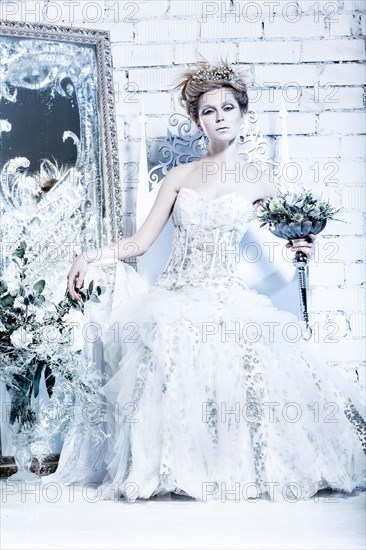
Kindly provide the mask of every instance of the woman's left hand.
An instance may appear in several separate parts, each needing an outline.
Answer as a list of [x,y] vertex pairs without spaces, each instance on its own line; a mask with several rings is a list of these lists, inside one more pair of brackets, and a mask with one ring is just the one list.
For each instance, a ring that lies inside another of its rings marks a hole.
[[314,234],[310,233],[308,237],[304,239],[291,239],[286,243],[286,247],[292,250],[296,253],[299,250],[306,254],[308,260],[314,255],[314,251],[315,245],[314,243],[316,238]]

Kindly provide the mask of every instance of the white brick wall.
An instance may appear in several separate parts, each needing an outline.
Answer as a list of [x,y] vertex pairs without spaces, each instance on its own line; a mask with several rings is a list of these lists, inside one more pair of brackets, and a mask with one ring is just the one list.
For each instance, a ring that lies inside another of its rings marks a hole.
[[201,21],[201,34],[200,36],[201,40],[211,40],[219,37],[221,40],[232,39],[236,40],[238,37],[255,38],[261,38],[262,34],[262,28],[261,21],[250,21],[241,19],[237,20],[232,17],[224,19],[221,17],[208,17],[206,21]]
[[[364,63],[365,5],[364,0],[338,0],[334,2],[320,2],[279,0],[272,2],[234,0],[232,7],[229,0],[206,2],[199,0],[107,0],[71,2],[60,0],[47,4],[46,0],[32,1],[25,0],[15,2],[1,1],[0,18],[32,22],[36,20],[106,30],[111,33],[122,178],[126,208],[133,209],[136,196],[136,170],[139,154],[141,95],[148,119],[146,128],[149,141],[165,136],[169,113],[183,111],[177,103],[177,93],[170,93],[170,86],[181,70],[195,61],[197,50],[213,61],[222,56],[249,69],[249,92],[253,106],[258,112],[262,132],[272,138],[271,145],[280,152],[281,139],[278,112],[283,96],[287,102],[290,156],[298,163],[302,181],[343,209],[339,217],[349,223],[329,222],[322,235],[318,237],[318,260],[310,266],[311,292],[311,309],[315,320],[335,319],[339,326],[340,344],[329,346],[331,364],[342,364],[348,369],[360,368],[364,358],[364,288],[365,274],[364,251],[365,168],[364,164],[365,138],[364,103],[365,67]],[[134,231],[133,216],[126,215],[127,233]],[[299,95],[294,101],[289,94],[297,90]]]
[[350,323],[345,313],[334,313],[330,315],[329,312],[322,312],[320,313],[313,313],[312,320],[317,340],[325,342],[330,339],[332,333],[334,338],[344,338],[350,336]]
[[325,343],[325,349],[327,357],[329,361],[336,361],[339,365],[343,362],[353,361],[361,363],[364,361],[365,355],[364,342],[359,339],[353,339],[348,340],[343,338],[339,338],[338,342]]
[[[340,200],[340,185],[359,184],[355,187],[360,189],[365,180],[365,165],[361,160],[353,159],[346,160],[340,159],[315,159],[309,158],[307,159],[302,158],[296,159],[296,163],[299,173],[299,180],[307,181],[309,186],[315,189],[322,187],[326,190],[332,190],[332,186],[336,186]],[[267,113],[268,117],[271,114]],[[294,113],[292,116],[299,113]]]
[[319,90],[316,85],[311,91],[314,104],[318,103],[320,109],[331,110],[338,110],[363,109],[364,97],[363,87],[359,86],[350,87],[340,86],[336,86],[333,82],[323,87],[319,87]]
[[137,38],[136,36],[138,42],[164,42],[168,41],[173,42],[187,42],[187,36],[191,36],[191,40],[197,40],[199,33],[199,23],[196,21],[191,19],[171,19],[169,20],[156,18],[152,20],[141,20],[136,24]]
[[348,136],[342,136],[341,141],[341,147],[342,157],[346,158],[352,157],[361,159],[365,157],[365,146],[366,144],[364,135],[360,136],[352,136],[346,135]]
[[332,37],[347,36],[352,35],[359,36],[359,20],[358,16],[353,16],[351,13],[346,15],[339,15],[329,22],[327,36]]
[[132,67],[139,67],[168,65],[171,63],[172,47],[170,43],[158,44],[151,44],[147,49],[146,45],[137,45],[133,44],[115,43],[112,48],[115,68]]
[[358,210],[365,211],[366,202],[365,201],[365,186],[354,186],[348,185],[350,186],[343,186],[341,190],[341,198],[342,206],[347,209]]
[[170,9],[169,13],[172,17],[179,16],[177,17],[201,18],[204,11],[203,3],[199,1],[195,0],[183,0],[185,1],[177,0],[170,0]]
[[171,86],[174,80],[182,72],[177,68],[165,67],[163,68],[130,69],[129,74],[129,82],[137,86],[137,87],[140,92],[145,91],[158,91],[158,90],[166,92]]
[[327,136],[325,140],[323,136],[318,135],[316,136],[289,136],[289,146],[292,158],[296,159],[299,158],[330,158],[339,157],[341,144],[339,136]]
[[275,63],[275,65],[271,64],[259,64],[254,66],[255,82],[259,85],[269,85],[269,83],[278,83],[279,86],[283,86],[284,83],[294,82],[299,86],[308,86],[319,80],[319,66],[316,64],[307,64],[305,72],[303,65],[289,64],[280,65]]
[[366,317],[364,313],[356,313],[350,315],[350,327],[352,335],[356,338],[364,338],[366,335],[365,333],[366,329]]
[[365,250],[363,237],[355,235],[351,236],[336,235],[333,240],[332,237],[323,240],[327,241],[328,246],[324,246],[323,257],[325,262],[331,262],[333,261],[346,263],[358,260],[365,261]]
[[106,2],[107,10],[111,13],[115,22],[122,22],[139,21],[148,18],[164,17],[164,16],[169,10],[169,0],[141,0],[137,2],[132,2],[129,0],[110,0]]
[[365,166],[364,162],[352,161],[345,160],[341,159],[343,160],[337,164],[338,169],[337,176],[337,180],[338,182],[342,181],[342,183],[363,183],[365,179]]
[[339,113],[331,112],[324,112],[319,114],[319,120],[318,131],[323,134],[335,133],[340,134],[366,134],[366,121],[364,111],[359,112],[337,112]]
[[363,305],[365,296],[364,289],[358,288],[343,288],[335,287],[325,288],[321,286],[312,289],[311,303],[314,311],[320,312],[325,311],[336,311],[340,312],[344,311],[349,312],[358,312]]
[[340,86],[363,85],[365,82],[365,65],[355,62],[344,62],[342,63],[330,63],[318,65],[320,70],[319,81],[320,86],[323,86],[330,82],[335,83]]
[[344,39],[335,39],[331,41],[325,40],[313,40],[303,41],[302,62],[326,61],[333,61],[336,59],[340,61],[356,61],[365,59],[364,41],[361,39],[356,39],[350,40],[346,38]]
[[283,18],[274,18],[273,20],[267,19],[264,20],[264,33],[267,38],[284,38],[315,37],[324,37],[325,33],[325,28],[322,20],[315,21],[313,16],[304,15],[297,21],[292,21],[285,25]]
[[244,40],[239,42],[238,47],[238,61],[242,63],[297,63],[300,61],[301,47],[301,42],[290,40],[287,42],[283,42],[278,40],[266,41],[248,41]]
[[[237,50],[236,44],[230,41],[216,42],[210,41],[203,43],[203,42],[199,44],[199,51],[203,56],[208,57],[212,56],[212,52],[215,52],[215,56],[219,59],[222,58],[235,59]],[[175,45],[174,54],[172,61],[176,64],[194,63],[196,60],[196,56],[195,52],[198,46],[194,43],[186,44],[188,43],[179,43]]]
[[350,208],[348,212],[345,208],[338,216],[346,223],[341,223],[335,220],[328,222],[326,227],[330,234],[336,234],[352,236],[353,235],[364,235],[365,231],[365,215],[363,211],[358,211]]
[[[289,120],[288,119],[287,130],[289,135],[294,134],[314,134],[316,127],[316,116],[312,113],[293,112]],[[280,135],[282,130],[281,125],[281,121],[277,115],[277,112],[272,112],[268,111],[261,114],[260,119],[260,126],[261,130],[264,135]]]
[[309,269],[309,282],[310,286],[316,285],[323,286],[327,286],[328,282],[332,281],[333,285],[343,285],[345,281],[345,268],[344,264],[339,263],[335,264],[314,261],[311,266],[311,269]]
[[366,267],[364,263],[358,262],[360,263],[350,263],[345,266],[345,280],[346,284],[350,287],[360,285],[365,285],[366,277]]

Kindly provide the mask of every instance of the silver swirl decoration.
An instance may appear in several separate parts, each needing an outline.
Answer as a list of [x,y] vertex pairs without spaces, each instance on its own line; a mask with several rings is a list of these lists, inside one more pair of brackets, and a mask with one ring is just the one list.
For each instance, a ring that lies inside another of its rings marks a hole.
[[[193,121],[185,115],[180,113],[173,113],[169,118],[169,124],[166,137],[163,141],[159,140],[159,147],[150,154],[149,162],[152,166],[149,172],[149,181],[150,189],[160,181],[168,172],[172,167],[190,162],[198,159],[202,157],[203,153],[199,143],[202,133],[199,131],[193,131]],[[270,166],[272,169],[272,174],[277,185],[279,180],[278,163],[272,160],[269,155],[269,145],[268,141],[262,134],[259,128],[258,123],[259,117],[255,110],[249,109],[245,120],[243,130],[245,137],[242,143],[238,142],[238,149],[239,153],[245,162],[252,162],[266,169]]]

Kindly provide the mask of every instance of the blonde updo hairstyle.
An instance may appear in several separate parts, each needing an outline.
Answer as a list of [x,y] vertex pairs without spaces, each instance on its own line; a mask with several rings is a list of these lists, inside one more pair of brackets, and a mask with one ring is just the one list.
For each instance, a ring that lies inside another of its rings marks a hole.
[[47,158],[43,158],[41,161],[39,170],[36,175],[36,178],[41,192],[46,193],[49,191],[71,171],[64,165],[58,163],[58,162],[54,157],[52,161]]
[[192,67],[183,72],[173,89],[181,89],[179,103],[196,124],[199,118],[198,111],[200,96],[205,93],[223,87],[231,89],[241,111],[244,115],[248,110],[248,98],[246,82],[247,71],[236,69],[227,63],[227,60],[222,60],[214,65],[202,58]]

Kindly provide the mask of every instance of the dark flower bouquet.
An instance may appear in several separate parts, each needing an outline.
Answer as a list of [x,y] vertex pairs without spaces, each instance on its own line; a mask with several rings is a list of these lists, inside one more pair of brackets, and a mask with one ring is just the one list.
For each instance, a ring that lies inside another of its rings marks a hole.
[[327,201],[323,200],[311,192],[303,190],[303,192],[288,192],[284,193],[280,192],[274,197],[269,197],[262,202],[257,211],[257,219],[261,222],[260,226],[268,225],[269,230],[274,234],[279,237],[291,239],[307,237],[310,233],[317,234],[323,230],[328,220],[338,219],[334,217],[341,209],[336,209]]

